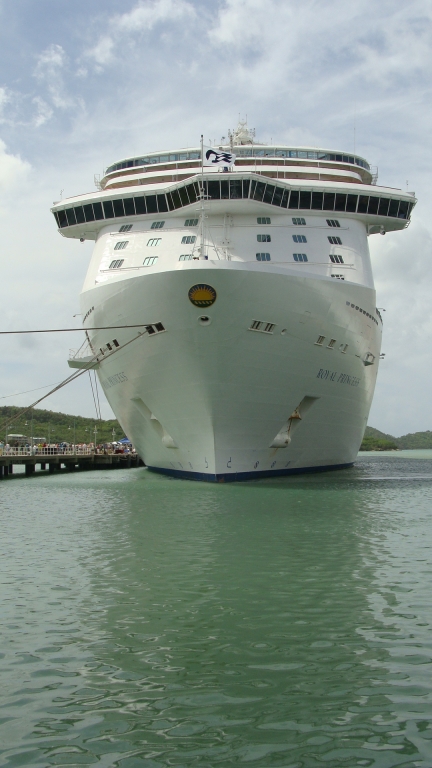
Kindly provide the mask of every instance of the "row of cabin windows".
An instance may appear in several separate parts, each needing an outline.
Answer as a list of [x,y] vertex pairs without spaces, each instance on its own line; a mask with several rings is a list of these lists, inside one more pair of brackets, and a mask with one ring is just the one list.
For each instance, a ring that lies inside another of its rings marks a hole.
[[[293,259],[297,262],[307,262],[308,258],[306,254],[302,253],[293,253]],[[111,262],[108,269],[119,269],[123,264],[125,259],[116,259]],[[256,261],[270,261],[271,259],[270,253],[256,253]],[[157,256],[153,256],[149,257],[146,257],[143,263],[144,266],[150,266],[157,262],[158,258]],[[333,263],[345,263],[341,255],[330,255],[330,261]],[[185,261],[194,259],[192,254],[181,254],[179,257],[179,261]],[[344,279],[344,277],[340,275],[332,275],[332,277],[336,277],[340,279]]]
[[[161,242],[163,238],[150,238],[147,242],[147,247],[157,247]],[[193,244],[196,240],[196,236],[192,236],[188,235],[189,236],[183,236],[181,242],[183,244]],[[114,250],[122,250],[126,248],[129,242],[130,241],[119,241],[114,245]]]
[[[372,195],[352,194],[329,192],[319,192],[291,189],[248,178],[232,180],[204,180],[202,191],[206,199],[251,199],[285,209],[335,211],[393,217],[405,220],[409,218],[413,205],[410,201]],[[91,203],[67,208],[53,212],[59,228],[83,224],[90,222],[127,216],[164,213],[195,204],[201,192],[199,181],[194,181],[180,186],[170,192],[137,196]]]
[[[109,269],[120,269],[124,263],[124,259],[118,259],[111,261],[110,266],[109,264]],[[143,262],[144,267],[145,266],[150,266],[157,262],[158,260],[158,256],[149,256],[151,257],[146,257]]]
[[[184,223],[184,227],[194,227],[198,225],[198,219],[186,219]],[[151,225],[150,229],[160,229],[164,227],[166,221],[154,221]],[[133,226],[131,223],[126,225],[122,225],[119,229],[120,233],[132,231],[131,230]],[[270,218],[269,220],[265,223],[270,223]]]
[[[187,236],[183,236],[181,242],[183,244],[194,244],[197,236],[189,235]],[[271,234],[257,234],[257,242],[271,242]],[[150,238],[147,242],[147,246],[151,247],[155,247],[159,245],[162,238]],[[126,248],[129,242],[130,241],[119,241],[114,245],[114,250],[121,250]],[[297,243],[307,243],[307,238],[303,235],[292,235],[293,241]],[[328,240],[331,244],[342,245],[342,241],[340,237],[334,236],[328,236]]]

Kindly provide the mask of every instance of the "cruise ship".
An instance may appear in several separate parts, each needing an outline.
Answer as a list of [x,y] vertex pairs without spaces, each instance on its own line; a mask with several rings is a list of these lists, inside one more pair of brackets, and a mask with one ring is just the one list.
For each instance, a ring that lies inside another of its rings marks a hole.
[[[208,153],[202,146],[147,154],[115,162],[96,183],[95,191],[55,203],[52,209],[61,236],[95,243],[81,295],[81,309],[87,346],[69,358],[71,368],[95,368],[106,397],[119,422],[149,469],[187,479],[222,482],[352,467],[365,431],[376,381],[381,348],[382,318],[376,303],[368,237],[406,228],[416,201],[414,193],[377,185],[377,172],[359,155],[331,150],[259,143],[244,121]],[[214,165],[203,164],[210,155]]]

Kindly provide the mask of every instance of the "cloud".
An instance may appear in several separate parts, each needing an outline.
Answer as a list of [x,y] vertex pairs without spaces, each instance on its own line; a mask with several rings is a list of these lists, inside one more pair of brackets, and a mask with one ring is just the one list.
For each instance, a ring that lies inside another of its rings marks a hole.
[[86,51],[85,57],[93,59],[98,66],[99,71],[112,62],[128,47],[132,44],[134,37],[138,34],[151,30],[157,24],[163,22],[174,23],[186,17],[194,17],[196,13],[193,5],[185,0],[153,0],[149,2],[140,2],[130,11],[123,14],[116,14],[108,20],[107,30],[99,39],[95,46]]
[[7,152],[6,145],[0,138],[0,218],[9,210],[13,200],[13,205],[15,205],[15,201],[11,196],[27,182],[31,168],[30,164],[24,160],[18,155],[13,155]]
[[[65,110],[76,106],[79,100],[67,94],[64,81],[64,73],[67,67],[68,61],[66,54],[62,46],[56,44],[52,44],[41,53],[38,57],[36,66],[34,71],[34,75],[40,85],[46,88],[48,98],[54,108]],[[38,124],[41,125],[52,115],[48,115],[48,109],[42,109],[44,117]],[[33,100],[37,103],[40,97],[37,97]]]
[[7,152],[5,143],[0,138],[0,203],[5,202],[9,199],[10,193],[14,191],[22,185],[27,180],[31,167],[29,163],[21,159],[21,157]]

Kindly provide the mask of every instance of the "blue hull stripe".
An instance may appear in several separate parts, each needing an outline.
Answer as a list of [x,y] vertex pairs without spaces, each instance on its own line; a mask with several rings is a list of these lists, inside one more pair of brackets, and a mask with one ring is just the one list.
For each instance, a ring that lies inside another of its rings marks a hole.
[[289,468],[274,470],[267,470],[231,473],[211,474],[182,470],[147,466],[151,471],[178,478],[190,480],[221,483],[252,480],[272,477],[333,471],[349,468],[353,466],[354,462],[341,464],[315,467]]

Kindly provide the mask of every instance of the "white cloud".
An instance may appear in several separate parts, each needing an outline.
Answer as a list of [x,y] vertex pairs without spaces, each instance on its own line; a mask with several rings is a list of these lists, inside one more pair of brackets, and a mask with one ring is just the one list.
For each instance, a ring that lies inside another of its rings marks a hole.
[[33,125],[38,128],[45,124],[49,120],[50,120],[53,114],[53,111],[49,105],[40,97],[36,97],[32,100],[37,109],[37,111],[33,118]]
[[98,71],[110,63],[117,57],[124,54],[125,50],[133,41],[135,35],[150,30],[157,24],[163,22],[171,23],[176,22],[186,17],[195,17],[195,10],[193,5],[185,0],[152,0],[148,2],[140,2],[130,11],[123,14],[116,14],[108,20],[106,32],[101,36],[96,45],[87,51],[85,56],[94,60],[98,67]]
[[13,192],[23,184],[27,179],[31,168],[29,163],[23,160],[19,156],[7,153],[5,144],[0,138],[0,204],[7,201],[11,192]]
[[39,55],[36,66],[34,71],[34,75],[41,85],[45,86],[52,105],[56,108],[61,109],[66,109],[70,108],[76,104],[76,100],[65,93],[65,89],[63,73],[67,64],[67,58],[64,50],[61,45],[52,44]]

